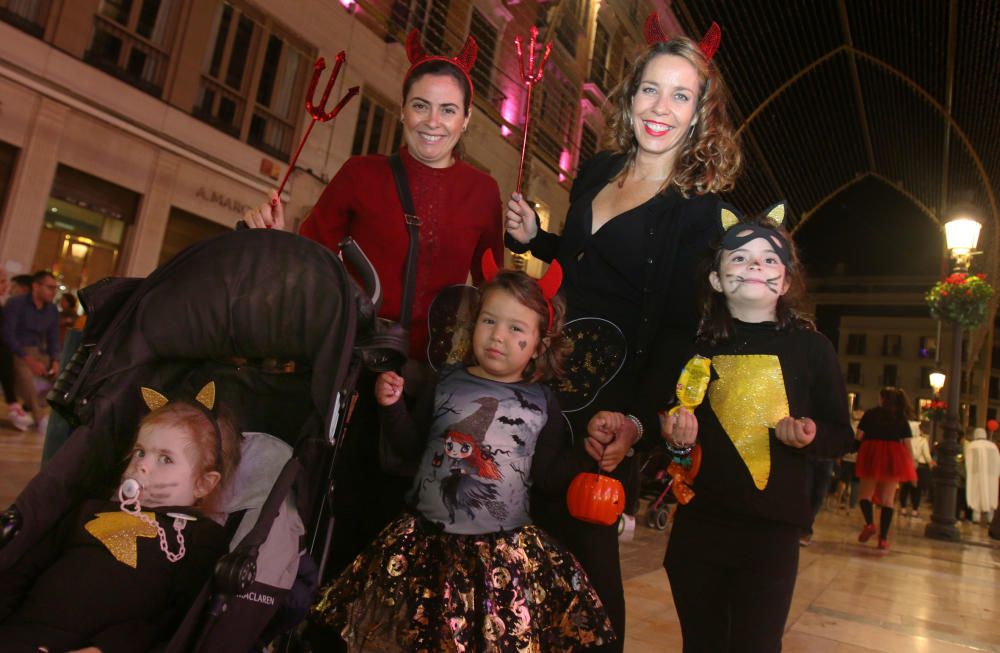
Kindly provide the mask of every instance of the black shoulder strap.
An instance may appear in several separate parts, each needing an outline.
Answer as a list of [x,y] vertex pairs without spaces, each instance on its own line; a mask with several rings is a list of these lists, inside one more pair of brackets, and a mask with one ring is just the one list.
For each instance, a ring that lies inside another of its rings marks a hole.
[[389,164],[392,171],[397,191],[403,211],[409,238],[409,244],[404,272],[399,321],[403,328],[409,330],[415,289],[416,269],[419,240],[419,230],[420,220],[416,215],[403,163],[398,153],[393,153],[389,158]]

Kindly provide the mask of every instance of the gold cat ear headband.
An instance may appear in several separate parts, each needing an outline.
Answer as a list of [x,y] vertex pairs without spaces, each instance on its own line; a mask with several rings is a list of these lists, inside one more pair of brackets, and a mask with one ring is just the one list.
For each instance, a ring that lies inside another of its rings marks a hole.
[[[217,471],[221,469],[222,455],[222,440],[221,431],[214,411],[216,404],[216,387],[214,381],[210,381],[202,387],[195,397],[194,401],[184,400],[175,400],[198,408],[208,417],[216,433],[216,465]],[[172,402],[166,396],[157,391],[147,387],[141,387],[140,389],[144,402],[151,411],[155,411]]]
[[728,250],[733,250],[741,248],[749,242],[758,238],[763,238],[773,243],[775,252],[785,266],[789,266],[791,262],[791,250],[788,242],[781,230],[784,223],[786,211],[786,205],[785,201],[780,201],[767,210],[765,217],[770,226],[760,225],[741,222],[736,214],[730,210],[723,207],[720,218],[722,226],[725,231],[721,241],[722,247]]

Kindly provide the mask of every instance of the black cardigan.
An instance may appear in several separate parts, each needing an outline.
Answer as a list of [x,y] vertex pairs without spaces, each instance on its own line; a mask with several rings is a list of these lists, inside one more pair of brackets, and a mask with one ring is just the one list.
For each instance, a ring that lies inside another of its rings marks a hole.
[[[722,235],[721,209],[727,207],[715,193],[684,198],[675,188],[671,187],[639,208],[638,217],[643,221],[643,269],[642,302],[636,309],[639,313],[638,332],[630,337],[629,363],[643,392],[635,393],[632,405],[621,407],[622,412],[629,412],[640,418],[648,434],[659,432],[656,410],[663,408],[670,396],[681,367],[691,353],[699,318],[696,302],[697,272],[700,262],[709,254],[709,245]],[[540,230],[527,246],[505,235],[505,245],[516,253],[530,252],[543,261],[559,260],[568,278],[573,278],[572,270],[578,263],[576,256],[577,245],[590,235],[587,222],[590,201],[624,168],[625,156],[602,151],[582,166],[571,190],[569,210],[563,236]]]

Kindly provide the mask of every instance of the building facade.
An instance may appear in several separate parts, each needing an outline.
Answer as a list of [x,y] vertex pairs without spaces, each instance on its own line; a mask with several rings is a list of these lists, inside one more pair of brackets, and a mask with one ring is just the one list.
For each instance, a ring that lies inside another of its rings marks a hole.
[[[906,391],[916,415],[935,395],[928,378],[932,371],[944,372],[951,383],[952,336],[951,326],[931,318],[923,296],[934,283],[934,278],[861,278],[839,277],[810,280],[809,294],[819,327],[835,342],[848,391],[851,395],[854,407],[866,410],[877,405],[880,388],[893,385]],[[991,330],[985,327],[964,336],[962,355],[962,377],[960,381],[962,425],[968,432],[1000,414],[1000,349],[994,346]],[[947,386],[939,398],[946,399]]]
[[303,109],[305,92],[318,55],[330,63],[319,84],[322,90],[338,50],[348,55],[331,97],[331,106],[350,86],[359,85],[362,93],[333,122],[317,125],[285,187],[286,212],[294,226],[304,218],[328,181],[350,155],[392,151],[400,145],[400,89],[408,64],[402,44],[411,28],[419,29],[428,52],[454,54],[470,32],[479,42],[479,58],[472,74],[476,88],[474,115],[462,144],[464,159],[494,176],[504,197],[516,186],[525,102],[513,40],[534,25],[552,36],[553,50],[543,81],[535,90],[526,189],[551,229],[559,229],[568,204],[568,189],[578,164],[597,150],[603,123],[599,109],[633,53],[642,47],[641,24],[650,10],[657,10],[668,29],[678,29],[667,2],[568,0],[560,2],[469,0],[0,0],[0,262],[11,274],[51,268],[70,292],[110,275],[143,276],[188,244],[231,229],[247,208],[262,204],[287,170],[289,159],[310,119]]

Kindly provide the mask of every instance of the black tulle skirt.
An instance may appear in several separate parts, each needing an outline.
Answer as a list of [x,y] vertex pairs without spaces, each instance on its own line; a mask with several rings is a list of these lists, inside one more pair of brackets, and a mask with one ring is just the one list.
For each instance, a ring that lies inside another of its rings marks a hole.
[[451,535],[423,518],[408,513],[385,528],[379,537],[339,578],[323,588],[311,614],[312,625],[336,629],[347,643],[350,651],[490,653],[517,651],[544,653],[575,650],[605,643],[615,637],[603,607],[581,566],[569,552],[533,524],[512,531],[479,535]]

